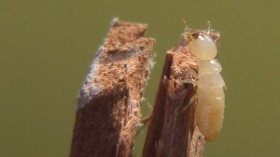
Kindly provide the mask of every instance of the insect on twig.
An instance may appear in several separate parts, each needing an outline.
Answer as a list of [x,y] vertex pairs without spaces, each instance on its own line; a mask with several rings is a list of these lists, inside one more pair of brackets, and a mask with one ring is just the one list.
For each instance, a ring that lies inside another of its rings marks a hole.
[[224,110],[225,103],[224,98],[225,98],[224,93],[225,83],[220,73],[222,69],[221,65],[215,58],[217,54],[217,49],[216,45],[214,41],[211,37],[211,24],[208,20],[208,27],[207,31],[192,30],[190,27],[186,26],[185,31],[185,39],[189,42],[189,46],[191,53],[195,55],[197,58],[198,71],[197,78],[194,83],[197,87],[197,91],[195,97],[197,99],[196,110],[196,119],[197,125],[200,131],[205,137],[206,140],[214,140],[220,132],[222,125]]

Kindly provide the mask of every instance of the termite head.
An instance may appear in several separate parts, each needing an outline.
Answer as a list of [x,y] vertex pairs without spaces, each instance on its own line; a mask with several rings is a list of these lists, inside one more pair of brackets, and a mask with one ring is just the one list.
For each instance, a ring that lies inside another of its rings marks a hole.
[[217,48],[215,43],[211,37],[210,35],[211,31],[211,26],[209,21],[208,24],[208,30],[206,31],[201,31],[193,29],[192,29],[187,25],[185,20],[184,19],[185,25],[185,32],[184,34],[185,40],[189,42],[189,46],[192,53],[200,60],[211,60],[215,58],[217,54]]
[[200,33],[192,34],[193,35],[189,38],[193,38],[192,39],[189,46],[192,53],[200,60],[211,60],[215,58],[217,54],[217,49],[216,45],[213,40],[208,34],[203,32],[198,32]]

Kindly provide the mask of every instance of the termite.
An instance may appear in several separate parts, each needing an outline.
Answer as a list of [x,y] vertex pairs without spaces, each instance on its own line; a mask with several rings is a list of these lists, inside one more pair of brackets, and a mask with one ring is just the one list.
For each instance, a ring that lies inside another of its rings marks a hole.
[[195,115],[196,123],[200,132],[202,133],[207,141],[210,141],[215,139],[219,133],[222,127],[225,103],[225,97],[224,93],[225,83],[220,73],[222,69],[221,64],[215,58],[217,54],[217,49],[216,45],[214,41],[210,35],[211,31],[210,22],[208,22],[209,26],[207,31],[203,31],[195,30],[191,29],[186,26],[185,38],[189,43],[189,47],[192,54],[196,56],[197,59],[198,71],[194,85],[197,86],[197,89],[195,97],[196,101],[196,110]]

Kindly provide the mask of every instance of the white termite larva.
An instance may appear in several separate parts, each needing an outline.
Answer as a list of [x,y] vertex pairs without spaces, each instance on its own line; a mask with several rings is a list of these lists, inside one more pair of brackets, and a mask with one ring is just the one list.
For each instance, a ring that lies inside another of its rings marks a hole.
[[195,117],[198,128],[203,135],[204,135],[206,140],[210,141],[215,139],[219,133],[222,127],[223,116],[224,112],[225,102],[224,90],[225,84],[223,79],[220,73],[222,69],[221,65],[215,58],[217,54],[217,48],[215,43],[210,35],[210,26],[208,31],[202,31],[188,29],[186,33],[186,39],[188,40],[191,53],[195,55],[197,58],[198,72],[196,80],[194,84],[197,86],[197,89],[195,97],[197,100]]

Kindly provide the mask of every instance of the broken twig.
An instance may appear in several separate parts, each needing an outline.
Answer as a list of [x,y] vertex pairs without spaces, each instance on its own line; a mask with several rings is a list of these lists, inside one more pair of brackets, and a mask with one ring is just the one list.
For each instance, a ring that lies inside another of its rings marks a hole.
[[82,87],[78,101],[78,107],[70,157],[96,157],[103,156],[130,157],[132,151],[136,129],[140,122],[141,118],[140,106],[144,88],[146,84],[149,74],[149,61],[154,40],[150,38],[143,38],[144,34],[148,26],[144,24],[129,23],[113,20],[110,31],[105,39],[104,44],[100,47],[92,64],[88,75],[85,82]]

